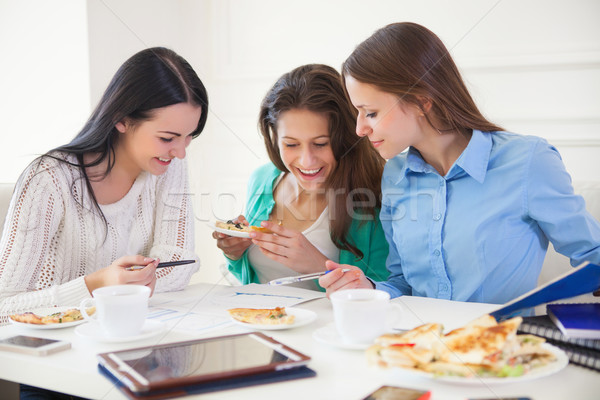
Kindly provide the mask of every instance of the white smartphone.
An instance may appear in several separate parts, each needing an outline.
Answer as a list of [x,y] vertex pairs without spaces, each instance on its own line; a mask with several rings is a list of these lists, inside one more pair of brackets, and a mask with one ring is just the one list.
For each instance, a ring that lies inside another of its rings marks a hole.
[[10,351],[27,354],[43,356],[71,348],[71,343],[69,342],[51,339],[19,335],[6,338],[0,340],[0,350]]

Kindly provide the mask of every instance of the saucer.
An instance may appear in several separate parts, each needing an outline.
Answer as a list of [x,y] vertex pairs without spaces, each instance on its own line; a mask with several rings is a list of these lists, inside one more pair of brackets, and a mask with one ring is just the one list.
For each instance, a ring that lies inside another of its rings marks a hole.
[[140,334],[126,337],[109,337],[104,335],[97,323],[92,322],[80,325],[74,330],[77,335],[81,337],[99,342],[108,343],[120,343],[143,340],[150,338],[159,334],[165,330],[166,324],[161,321],[147,319],[144,323]]
[[371,343],[348,343],[344,342],[342,338],[339,334],[334,324],[330,324],[314,331],[312,336],[316,341],[339,348],[343,349],[356,350],[364,350],[373,344]]

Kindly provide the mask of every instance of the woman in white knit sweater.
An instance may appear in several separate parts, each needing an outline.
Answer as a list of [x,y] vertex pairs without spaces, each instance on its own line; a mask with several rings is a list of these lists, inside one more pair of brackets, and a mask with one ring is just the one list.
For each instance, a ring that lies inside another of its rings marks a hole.
[[[197,258],[194,252],[193,217],[185,158],[186,148],[192,139],[200,134],[205,125],[208,109],[208,99],[204,86],[190,65],[173,51],[163,48],[151,48],[139,52],[125,62],[117,72],[92,115],[78,135],[68,144],[50,151],[37,159],[23,172],[15,188],[0,243],[0,324],[7,323],[8,315],[40,307],[77,305],[96,288],[116,284],[141,284],[160,291],[179,290],[186,286],[191,276],[198,268],[199,263],[156,270],[157,262]],[[125,269],[133,265],[142,265],[143,269],[132,271]]]

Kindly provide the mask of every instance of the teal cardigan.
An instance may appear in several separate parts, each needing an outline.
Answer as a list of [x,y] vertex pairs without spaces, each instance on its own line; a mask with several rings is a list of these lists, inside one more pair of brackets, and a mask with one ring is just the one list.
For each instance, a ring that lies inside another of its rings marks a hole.
[[[353,220],[348,235],[348,240],[359,249],[364,255],[362,259],[358,260],[355,255],[346,250],[340,250],[340,263],[353,265],[361,268],[368,277],[375,281],[385,281],[389,274],[386,268],[386,260],[389,248],[377,213],[375,220]],[[272,164],[267,164],[254,171],[249,180],[248,187],[246,210],[245,216],[250,225],[260,225],[261,221],[268,220],[275,203],[273,196],[274,183],[282,172]],[[255,270],[248,260],[248,252],[247,250],[239,260],[232,260],[226,257],[229,271],[244,284],[259,283]]]

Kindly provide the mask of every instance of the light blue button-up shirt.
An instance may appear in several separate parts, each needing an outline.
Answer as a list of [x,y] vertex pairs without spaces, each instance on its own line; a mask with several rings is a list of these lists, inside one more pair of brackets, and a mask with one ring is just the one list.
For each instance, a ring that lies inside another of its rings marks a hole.
[[556,149],[541,138],[502,132],[474,131],[469,144],[445,176],[441,176],[412,148],[388,161],[383,174],[381,222],[390,247],[387,265],[391,275],[386,282],[377,282],[376,287],[388,292],[394,297],[404,294],[448,299],[502,304],[535,288],[550,239],[557,251],[571,258],[571,264],[575,266],[584,261],[600,263],[600,224],[586,211],[584,200],[573,192],[571,180]]

